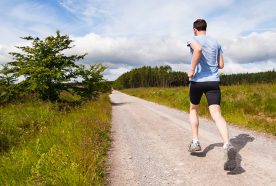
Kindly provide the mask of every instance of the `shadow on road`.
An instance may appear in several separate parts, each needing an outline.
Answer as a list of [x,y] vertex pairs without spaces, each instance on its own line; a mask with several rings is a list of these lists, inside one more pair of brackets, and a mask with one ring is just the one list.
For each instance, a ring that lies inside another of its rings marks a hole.
[[119,106],[124,105],[129,103],[127,102],[119,103],[111,102],[111,105],[114,106]]
[[191,153],[191,155],[199,157],[206,157],[207,153],[211,150],[215,148],[213,147],[222,147],[223,145],[223,143],[213,143],[215,144],[211,144],[206,147],[203,151]]
[[[244,173],[245,171],[241,166],[242,157],[241,156],[239,153],[240,150],[245,147],[248,142],[253,142],[255,138],[251,136],[248,134],[239,134],[238,136],[234,136],[236,137],[230,139],[231,144],[234,146],[237,153],[235,158],[236,160],[236,165],[235,169],[227,172],[227,174],[231,175],[235,175]],[[208,152],[216,147],[222,147],[223,145],[223,143],[215,143],[207,146],[203,151],[199,152],[191,153],[191,155],[199,157],[206,157],[206,156]]]
[[251,136],[248,134],[238,134],[240,135],[233,137],[235,138],[230,139],[231,144],[234,146],[237,152],[236,159],[236,168],[233,170],[227,172],[227,174],[231,175],[235,175],[240,174],[246,171],[241,167],[242,156],[241,158],[241,155],[239,153],[240,150],[245,147],[248,142],[253,142],[255,138]]

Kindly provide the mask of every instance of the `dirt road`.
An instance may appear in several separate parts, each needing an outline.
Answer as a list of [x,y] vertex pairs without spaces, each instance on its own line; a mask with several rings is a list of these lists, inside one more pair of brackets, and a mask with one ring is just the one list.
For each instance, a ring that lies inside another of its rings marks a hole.
[[188,154],[187,147],[191,140],[191,132],[188,115],[187,113],[163,106],[121,93],[114,90],[110,96],[113,107],[112,136],[113,140],[110,152],[109,167],[109,184],[118,186],[131,185],[140,185],[144,186],[149,185],[221,185],[272,185],[276,186],[276,141],[275,137],[271,137],[257,133],[231,126],[229,128],[232,143],[236,148],[238,152],[236,159],[237,166],[235,170],[226,172],[223,168],[224,160],[221,140],[218,132],[213,122],[204,119],[200,119],[200,139],[203,151],[194,155]]

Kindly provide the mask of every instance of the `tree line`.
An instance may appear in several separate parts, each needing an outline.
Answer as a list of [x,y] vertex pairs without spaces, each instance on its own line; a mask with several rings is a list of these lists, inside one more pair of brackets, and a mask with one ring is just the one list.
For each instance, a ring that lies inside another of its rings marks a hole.
[[220,76],[221,84],[224,85],[232,85],[241,84],[264,83],[275,83],[276,81],[276,72],[274,69],[272,71],[253,73],[248,73],[230,74],[224,74]]
[[[178,71],[172,71],[172,68],[167,65],[166,66],[154,67],[148,66],[144,66],[140,68],[136,68],[119,76],[112,84],[113,88],[118,89],[128,88],[147,87],[163,87],[184,86],[188,86],[189,82],[189,77],[188,79],[187,73]],[[237,74],[224,74],[220,75],[221,85],[233,85],[247,83],[276,83],[276,73],[273,69],[273,71],[255,73]]]
[[145,66],[138,68],[133,69],[130,71],[125,73],[120,76],[113,82],[112,86],[117,89],[127,88],[146,87],[161,87],[180,86],[184,86],[188,84],[189,82],[186,73],[172,71],[172,69],[170,66],[166,65],[166,66],[155,67]]
[[17,46],[18,52],[11,52],[9,53],[13,58],[11,62],[4,64],[0,70],[0,103],[21,99],[29,96],[33,97],[37,97],[43,100],[56,101],[62,101],[60,95],[65,92],[70,94],[79,96],[81,100],[96,98],[100,92],[108,91],[111,89],[109,84],[104,80],[102,72],[107,68],[101,64],[95,64],[87,66],[76,62],[82,59],[88,54],[85,53],[81,55],[66,55],[67,50],[72,48],[72,41],[68,35],[62,35],[58,30],[54,36],[49,36],[44,39],[30,36],[21,38],[30,42],[31,42],[31,45],[23,46]]

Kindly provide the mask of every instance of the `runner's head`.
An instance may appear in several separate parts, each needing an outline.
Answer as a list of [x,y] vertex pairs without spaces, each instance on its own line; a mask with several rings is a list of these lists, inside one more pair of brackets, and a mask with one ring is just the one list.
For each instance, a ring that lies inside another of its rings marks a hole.
[[198,19],[193,23],[193,27],[194,35],[198,36],[196,35],[206,34],[207,24],[207,22],[203,19]]

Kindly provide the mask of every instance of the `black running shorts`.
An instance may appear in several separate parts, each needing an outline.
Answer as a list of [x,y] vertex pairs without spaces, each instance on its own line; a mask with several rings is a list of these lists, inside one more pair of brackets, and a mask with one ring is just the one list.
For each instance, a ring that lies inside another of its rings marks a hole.
[[219,105],[220,105],[221,97],[221,93],[218,81],[200,82],[195,82],[191,81],[189,86],[189,90],[190,102],[195,105],[198,105],[200,102],[201,98],[203,94],[204,93],[207,99],[208,105],[209,106],[214,104]]

